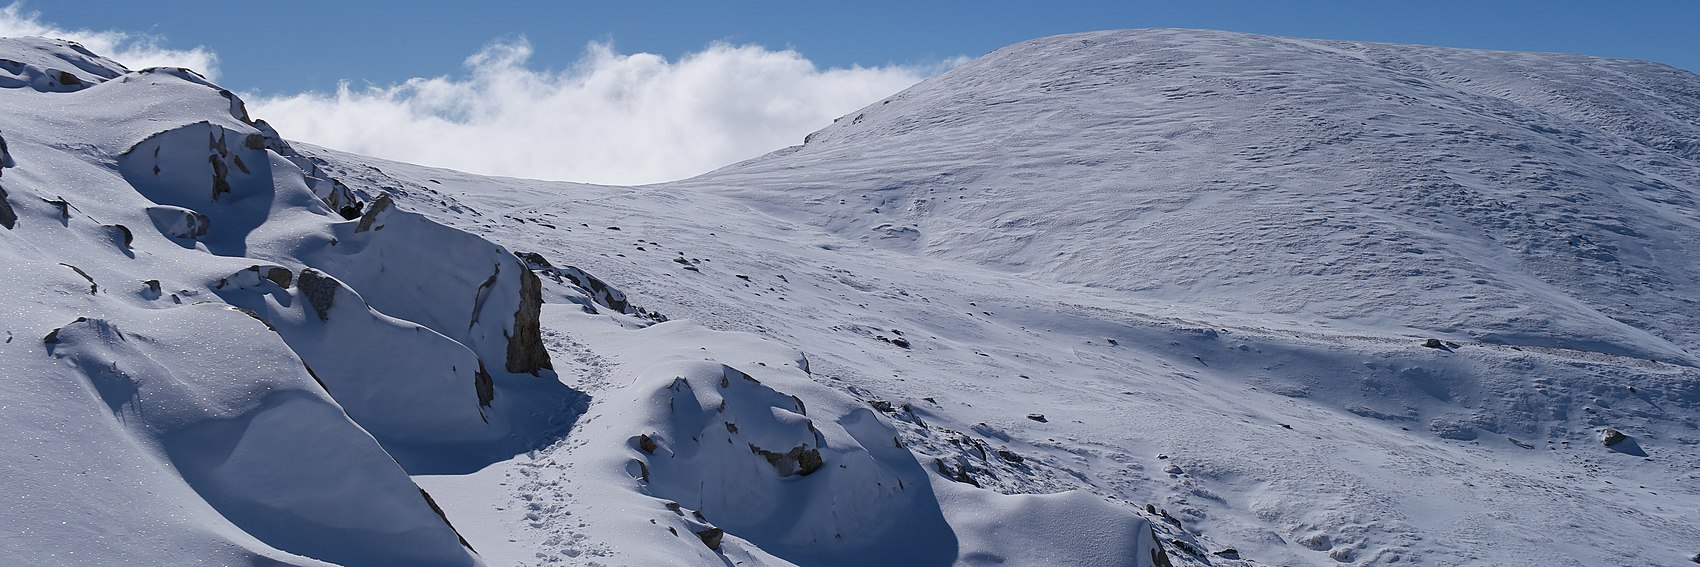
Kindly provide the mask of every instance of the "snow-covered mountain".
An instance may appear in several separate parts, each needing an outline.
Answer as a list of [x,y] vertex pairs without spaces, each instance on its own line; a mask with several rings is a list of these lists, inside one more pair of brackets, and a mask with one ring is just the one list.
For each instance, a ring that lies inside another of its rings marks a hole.
[[0,557],[17,564],[1156,565],[1642,565],[1687,563],[1700,549],[1700,255],[1700,77],[1661,65],[1583,57],[1303,40],[1204,31],[1142,30],[1055,36],[1002,49],[838,120],[797,146],[679,183],[609,187],[474,176],[288,143],[226,92],[184,69],[130,70],[68,42],[0,39],[0,126],[6,166],[0,181],[0,364],[5,377],[0,462],[12,505],[0,514]]

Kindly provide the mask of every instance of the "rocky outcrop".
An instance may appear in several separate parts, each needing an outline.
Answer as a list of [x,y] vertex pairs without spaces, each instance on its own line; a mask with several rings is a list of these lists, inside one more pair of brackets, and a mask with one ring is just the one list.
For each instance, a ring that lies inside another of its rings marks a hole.
[[[388,194],[380,196],[370,207],[365,208],[363,213],[359,217],[359,222],[355,229],[355,233],[363,233],[374,229],[374,225],[379,215],[388,210],[394,204],[392,199]],[[376,230],[383,230],[383,225],[376,225]]]
[[337,290],[342,285],[334,279],[317,270],[308,268],[302,271],[298,280],[299,289],[321,321],[328,320],[328,313],[334,302]]
[[1628,436],[1616,429],[1612,428],[1604,428],[1598,431],[1598,437],[1601,443],[1608,448],[1619,444],[1628,439]]
[[[3,136],[0,136],[0,170],[15,167],[15,163],[9,152],[9,147],[7,146]],[[1,170],[0,174],[4,174]]]
[[824,464],[823,459],[818,449],[801,445],[794,447],[783,454],[765,450],[753,444],[749,444],[751,452],[763,457],[768,463],[774,467],[781,477],[796,476],[806,476],[821,468]]
[[17,219],[18,218],[8,199],[8,195],[2,186],[0,189],[0,227],[10,230],[15,228]]
[[627,297],[623,292],[582,270],[572,266],[560,267],[553,266],[547,259],[540,254],[532,252],[517,252],[514,254],[532,270],[542,273],[559,283],[566,283],[582,289],[596,304],[619,313],[634,313],[642,309],[635,309],[628,301]]
[[536,274],[530,270],[521,270],[520,291],[520,303],[514,316],[513,333],[509,338],[506,365],[507,371],[516,373],[527,372],[535,374],[542,369],[552,369],[552,364],[542,340],[542,336],[540,324],[542,283]]
[[170,238],[184,240],[195,240],[207,234],[210,224],[210,219],[206,216],[195,211],[181,207],[161,205],[147,208],[147,213],[160,233]]

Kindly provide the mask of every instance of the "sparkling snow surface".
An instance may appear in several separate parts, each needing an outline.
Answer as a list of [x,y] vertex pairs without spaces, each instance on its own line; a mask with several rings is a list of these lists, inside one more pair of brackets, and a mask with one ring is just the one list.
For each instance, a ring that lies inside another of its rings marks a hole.
[[[627,188],[490,178],[248,138],[269,131],[191,73],[136,72],[43,40],[0,40],[0,132],[10,149],[0,186],[19,220],[0,231],[0,364],[9,394],[0,400],[0,474],[9,479],[0,562],[41,565],[285,563],[559,565],[1153,565],[1487,565],[1676,565],[1700,552],[1700,252],[1700,77],[1656,64],[1567,56],[1300,40],[1204,31],[1146,30],[1056,36],[1007,47],[842,118],[797,146],[679,183]],[[542,277],[541,331],[554,371],[505,372],[500,362],[523,304],[525,266]],[[322,313],[299,281],[283,287],[263,277],[269,266],[325,274],[337,301]],[[331,210],[338,186],[367,205],[394,199],[366,231]],[[445,511],[452,532],[408,481],[408,474]],[[479,405],[482,372],[493,374],[494,403]],[[92,85],[64,86],[47,68],[69,71]],[[214,192],[221,166],[232,190]]]

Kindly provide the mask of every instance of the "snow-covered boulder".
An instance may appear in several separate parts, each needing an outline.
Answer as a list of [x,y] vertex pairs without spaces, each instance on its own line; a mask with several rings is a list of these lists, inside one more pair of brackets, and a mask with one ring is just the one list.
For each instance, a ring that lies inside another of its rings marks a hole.
[[422,565],[470,565],[474,562],[451,527],[437,514],[397,464],[315,384],[294,354],[263,326],[225,305],[199,304],[133,313],[114,319],[79,318],[50,332],[42,342],[56,379],[79,378],[87,391],[80,403],[98,404],[112,432],[126,436],[160,460],[147,466],[170,466],[204,502],[241,531],[277,549],[330,562],[355,564],[397,561]]
[[339,226],[338,244],[304,256],[305,261],[357,289],[372,306],[385,313],[422,325],[470,348],[487,366],[513,373],[536,373],[552,367],[538,330],[537,314],[542,301],[536,275],[504,248],[458,229],[447,227],[396,206],[385,196],[370,205],[354,226]]
[[121,64],[91,52],[76,42],[37,37],[0,38],[0,88],[30,88],[37,91],[58,93],[78,91],[128,72]]

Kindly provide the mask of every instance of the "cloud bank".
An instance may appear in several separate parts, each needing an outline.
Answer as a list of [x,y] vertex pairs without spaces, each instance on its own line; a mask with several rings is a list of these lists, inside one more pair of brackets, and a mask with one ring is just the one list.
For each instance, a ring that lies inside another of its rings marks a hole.
[[186,67],[198,71],[211,80],[217,80],[218,59],[215,53],[201,46],[185,50],[161,47],[162,38],[154,35],[108,30],[68,29],[41,22],[37,13],[24,11],[21,4],[14,3],[0,9],[0,36],[42,36],[76,41],[94,52],[121,63],[134,70],[158,66]]
[[531,46],[523,38],[493,43],[467,59],[463,76],[412,79],[400,84],[354,87],[345,82],[334,92],[248,99],[250,109],[289,138],[366,155],[493,175],[627,185],[681,179],[800,142],[804,135],[830,123],[832,119],[899,91],[954,62],[929,67],[900,65],[821,69],[796,51],[717,43],[674,61],[649,53],[621,54],[609,43],[592,43],[575,66],[559,71],[530,69]]

